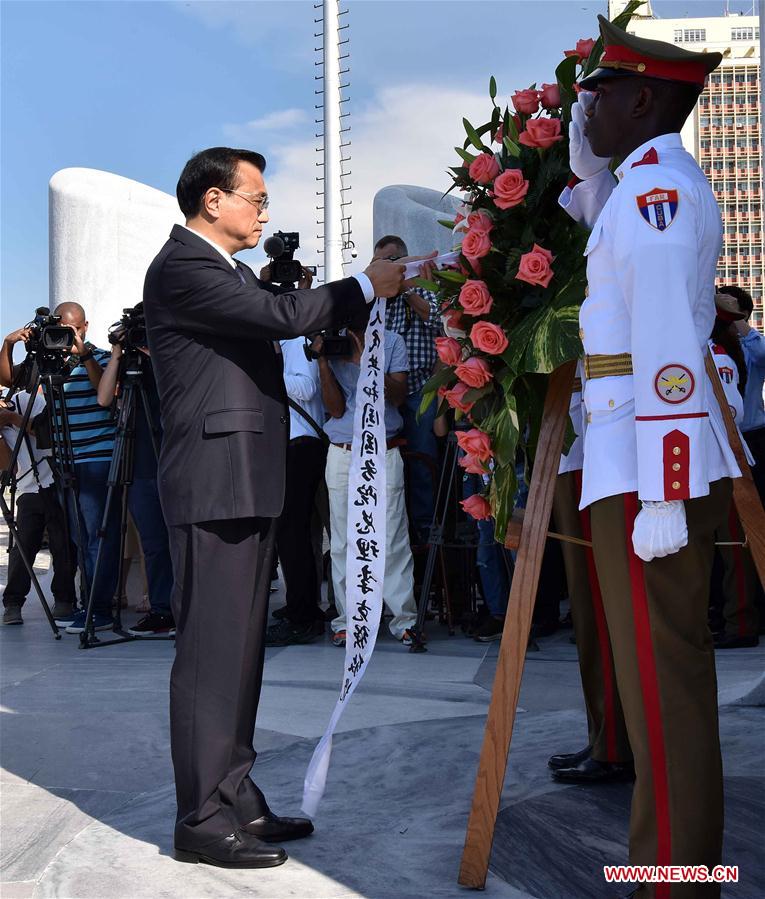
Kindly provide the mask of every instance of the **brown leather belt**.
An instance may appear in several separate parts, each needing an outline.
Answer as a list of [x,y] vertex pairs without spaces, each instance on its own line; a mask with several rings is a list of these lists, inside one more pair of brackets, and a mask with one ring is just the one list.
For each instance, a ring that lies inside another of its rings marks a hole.
[[[406,445],[406,439],[401,436],[396,436],[398,437],[391,438],[386,441],[386,450]],[[332,443],[332,445],[347,451],[351,451],[353,445],[349,443]]]
[[593,379],[616,376],[625,376],[633,374],[632,360],[630,352],[611,355],[585,355],[584,361],[585,379]]

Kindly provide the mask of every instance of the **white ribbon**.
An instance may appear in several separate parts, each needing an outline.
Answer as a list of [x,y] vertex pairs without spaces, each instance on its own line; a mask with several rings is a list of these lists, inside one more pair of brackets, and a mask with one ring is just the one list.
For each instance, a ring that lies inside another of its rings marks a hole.
[[346,638],[345,659],[340,694],[326,730],[313,755],[305,776],[302,809],[310,818],[314,816],[324,792],[331,754],[333,733],[345,707],[362,678],[375,646],[383,607],[383,586],[385,566],[387,481],[386,476],[386,440],[384,386],[385,356],[385,298],[374,302],[366,331],[357,386],[348,494],[346,581]]

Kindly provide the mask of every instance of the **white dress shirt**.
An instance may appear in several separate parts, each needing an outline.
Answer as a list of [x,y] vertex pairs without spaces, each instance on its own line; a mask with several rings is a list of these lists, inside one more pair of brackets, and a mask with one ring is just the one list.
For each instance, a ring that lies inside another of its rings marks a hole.
[[[321,397],[318,363],[316,360],[308,360],[304,351],[305,340],[302,337],[280,341],[284,364],[284,380],[288,396],[302,408],[322,427],[326,417]],[[290,407],[290,439],[303,436],[320,438],[314,428],[298,413]]]

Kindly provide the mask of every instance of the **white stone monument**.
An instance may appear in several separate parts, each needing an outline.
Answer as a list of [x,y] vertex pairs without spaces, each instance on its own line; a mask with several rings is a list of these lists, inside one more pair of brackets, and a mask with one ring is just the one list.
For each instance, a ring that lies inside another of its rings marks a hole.
[[403,238],[411,255],[415,255],[429,252],[436,248],[441,254],[452,250],[456,239],[449,229],[439,224],[439,220],[453,219],[462,199],[451,195],[444,196],[440,191],[411,185],[395,185],[382,188],[375,196],[373,210],[373,236],[375,243],[383,236],[389,234],[397,235]]
[[145,270],[166,240],[174,223],[184,223],[176,198],[158,190],[115,174],[87,168],[66,168],[55,173],[49,182],[50,310],[60,302],[75,301],[84,306],[89,322],[88,338],[96,345],[106,347],[108,327],[120,318],[123,309],[141,302]]

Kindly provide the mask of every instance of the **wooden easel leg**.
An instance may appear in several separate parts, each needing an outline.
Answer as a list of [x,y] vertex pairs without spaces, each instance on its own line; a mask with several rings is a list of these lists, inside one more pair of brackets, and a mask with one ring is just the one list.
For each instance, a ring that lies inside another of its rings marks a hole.
[[570,361],[551,373],[544,409],[538,446],[510,594],[490,706],[487,719],[458,881],[462,885],[478,889],[484,889],[518,700],[526,650],[551,511],[556,479],[567,421],[576,363]]

